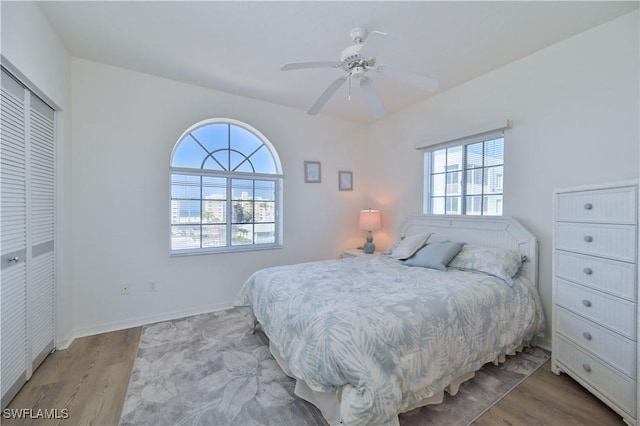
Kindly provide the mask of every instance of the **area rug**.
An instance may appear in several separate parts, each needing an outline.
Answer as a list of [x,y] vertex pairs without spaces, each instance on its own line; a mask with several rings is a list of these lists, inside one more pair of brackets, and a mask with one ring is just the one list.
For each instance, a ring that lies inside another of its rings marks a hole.
[[[143,328],[140,342],[121,416],[120,425],[190,425],[291,426],[327,424],[317,408],[294,395],[295,381],[283,373],[269,351],[267,337],[261,332],[251,333],[245,317],[235,308],[222,311],[148,325]],[[473,379],[463,384],[455,397],[445,396],[444,403],[425,407],[400,416],[400,424],[404,426],[431,425],[464,426],[469,424],[544,363],[550,357],[541,349],[529,348],[518,355],[507,357],[506,362],[498,366],[488,364],[478,371]]]

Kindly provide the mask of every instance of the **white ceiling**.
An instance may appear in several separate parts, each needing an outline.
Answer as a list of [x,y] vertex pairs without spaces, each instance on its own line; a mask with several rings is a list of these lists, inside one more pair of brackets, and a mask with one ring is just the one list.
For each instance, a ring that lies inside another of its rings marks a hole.
[[[521,58],[543,48],[638,8],[638,1],[503,2],[359,1],[278,2],[218,1],[122,1],[46,1],[38,4],[73,56],[306,110],[329,84],[345,72],[340,69],[324,69],[280,71],[284,63],[320,60],[339,61],[341,51],[352,43],[348,33],[356,26],[387,32],[393,37],[392,48],[381,48],[377,53],[378,62],[437,78],[443,91]],[[353,87],[351,102],[347,98],[349,87],[345,83],[326,105],[322,113],[360,122],[371,122],[371,118],[357,86]],[[432,96],[429,92],[410,89],[381,75],[373,76],[387,110],[392,113]]]

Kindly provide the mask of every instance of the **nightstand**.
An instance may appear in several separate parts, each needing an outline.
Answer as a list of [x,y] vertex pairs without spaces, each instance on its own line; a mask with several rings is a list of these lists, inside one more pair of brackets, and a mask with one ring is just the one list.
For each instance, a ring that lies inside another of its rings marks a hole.
[[341,258],[357,257],[362,256],[369,256],[378,254],[381,252],[376,252],[372,254],[368,254],[366,253],[361,249],[350,249],[352,250],[347,250],[342,253]]

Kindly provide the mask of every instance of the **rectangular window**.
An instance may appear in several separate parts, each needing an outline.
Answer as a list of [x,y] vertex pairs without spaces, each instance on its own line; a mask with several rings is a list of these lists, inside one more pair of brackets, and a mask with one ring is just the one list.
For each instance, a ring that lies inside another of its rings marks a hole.
[[472,215],[502,215],[504,148],[504,136],[494,134],[488,137],[472,140],[467,143],[434,149],[425,153],[425,185],[424,212],[428,214]]
[[214,252],[216,248],[222,249],[262,245],[276,245],[276,179],[265,178],[253,179],[172,173],[171,180],[171,249],[174,253],[192,250],[209,249]]

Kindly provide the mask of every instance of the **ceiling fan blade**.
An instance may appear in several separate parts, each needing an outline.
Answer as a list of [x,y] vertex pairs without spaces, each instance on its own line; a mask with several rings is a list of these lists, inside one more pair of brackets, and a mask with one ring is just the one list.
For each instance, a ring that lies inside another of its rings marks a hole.
[[281,70],[285,71],[290,70],[304,69],[319,68],[338,68],[342,65],[340,62],[332,61],[316,61],[314,62],[290,63],[286,64],[281,67]]
[[309,109],[306,113],[310,115],[314,115],[318,113],[335,92],[343,85],[347,78],[348,77],[344,76],[339,78],[332,82],[329,86],[320,96]]
[[373,117],[377,119],[386,116],[386,110],[373,81],[370,78],[366,77],[361,79],[360,86],[362,90],[363,95]]
[[360,55],[363,57],[368,57],[375,56],[375,54],[380,48],[384,46],[389,42],[387,33],[379,31],[372,31],[368,36],[362,46],[360,50]]
[[381,65],[376,68],[380,73],[398,81],[423,90],[434,92],[438,90],[439,84],[438,80],[426,76],[411,72],[388,67],[387,65]]

